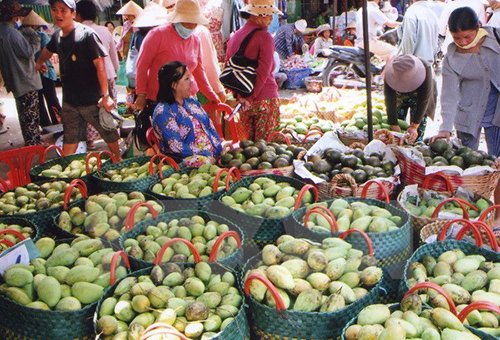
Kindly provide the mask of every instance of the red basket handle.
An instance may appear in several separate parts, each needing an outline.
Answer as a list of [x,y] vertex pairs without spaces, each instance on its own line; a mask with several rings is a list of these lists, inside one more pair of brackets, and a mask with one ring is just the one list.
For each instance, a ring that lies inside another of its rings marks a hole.
[[309,128],[308,132],[317,131],[322,133],[323,135],[323,132],[320,127],[317,126]]
[[[479,229],[483,229],[487,235],[490,246],[495,252],[499,252],[499,248],[498,243],[495,236],[489,226],[485,223],[481,221],[474,221],[476,222],[472,222],[476,227],[479,231]],[[462,240],[466,233],[470,227],[471,226],[467,225],[460,229],[461,230],[457,233],[456,238],[458,240]]]
[[436,207],[431,217],[433,219],[437,218],[438,215],[440,210],[446,203],[451,202],[457,202],[460,208],[462,209],[463,213],[463,218],[468,220],[469,219],[469,215],[467,211],[466,210],[464,205],[466,205],[470,208],[477,210],[475,206],[464,200],[456,197],[451,197],[444,200],[440,203]]
[[323,136],[323,132],[320,130],[312,129],[308,131],[307,131],[306,135],[305,135],[303,140],[302,141],[302,142],[306,142],[308,138],[309,137],[314,135],[318,135]]
[[307,224],[312,213],[316,213],[320,215],[326,219],[329,223],[331,232],[334,233],[338,232],[338,227],[334,214],[327,208],[323,206],[316,206],[308,210],[304,216],[303,223],[306,228],[308,229]]
[[3,179],[0,178],[0,192],[4,192],[4,193],[8,191],[9,191],[9,186],[7,182]]
[[212,248],[212,250],[209,256],[208,262],[215,262],[217,259],[217,255],[219,251],[219,249],[222,243],[225,239],[229,237],[233,237],[236,240],[238,249],[239,248],[241,248],[241,239],[239,234],[235,231],[230,230],[230,231],[223,232],[217,239]]
[[388,205],[390,202],[389,193],[381,181],[377,180],[368,180],[364,185],[361,194],[361,198],[367,199],[366,198],[369,188],[372,184],[376,184],[379,188],[379,197],[382,196],[384,197],[380,200],[384,200]]
[[305,194],[308,190],[312,190],[312,191],[315,196],[315,202],[317,202],[319,198],[319,194],[318,190],[315,186],[310,184],[307,184],[303,186],[300,191],[295,202],[294,209],[295,210],[299,209],[302,203],[302,200]]
[[122,250],[118,250],[120,251],[115,252],[112,257],[110,267],[110,286],[112,286],[116,281],[116,269],[118,262],[119,259],[122,258],[124,262],[126,267],[129,269],[131,269],[128,255]]
[[154,155],[153,155],[148,162],[149,166],[148,167],[148,171],[150,175],[153,175],[155,173],[154,168],[154,162],[155,160],[166,156],[166,155],[159,153]]
[[44,152],[42,154],[41,158],[39,162],[40,164],[45,163],[48,152],[54,149],[59,153],[60,157],[65,157],[63,149],[58,146],[54,144],[52,144],[45,148]]
[[448,192],[453,192],[453,186],[449,178],[444,173],[440,172],[436,172],[425,176],[425,178],[422,184],[421,188],[425,189],[429,189],[432,180],[443,180],[446,186]]
[[85,159],[86,167],[86,174],[90,174],[91,171],[89,162],[92,157],[96,158],[97,162],[96,166],[98,171],[100,171],[102,167],[102,155],[108,155],[110,159],[113,164],[117,162],[117,160],[114,154],[109,151],[105,150],[98,152],[91,152],[87,154]]
[[241,174],[239,169],[235,167],[231,167],[228,172],[228,176],[226,178],[226,190],[227,192],[230,188],[231,182],[230,184],[230,179],[233,178],[234,178],[235,182],[241,180]]
[[368,255],[373,256],[375,255],[374,252],[373,244],[371,239],[368,235],[368,234],[361,230],[355,229],[349,229],[341,234],[339,237],[339,238],[344,239],[349,235],[353,233],[358,233],[362,235],[365,240],[367,245]]
[[88,197],[88,192],[87,187],[84,181],[80,179],[73,179],[69,184],[64,193],[64,199],[63,210],[67,210],[69,202],[70,201],[73,188],[75,188],[79,189],[81,193],[83,198],[87,199]]
[[[463,227],[462,227],[459,233],[461,232],[464,228],[466,232],[470,227],[472,229],[476,242],[476,246],[481,247],[482,247],[483,244],[481,236],[478,229],[471,221],[464,219],[454,219],[456,220],[451,220],[446,223],[441,230],[438,235],[437,240],[439,241],[443,241],[446,237],[446,233],[447,231],[453,223],[464,223],[467,225]],[[458,240],[458,236],[457,234],[457,238]]]
[[177,337],[181,340],[191,340],[172,326],[166,323],[153,323],[152,325],[147,328],[146,329],[142,335],[140,339],[141,340],[146,340],[150,338],[151,336],[162,335],[172,335]]
[[0,235],[11,235],[15,236],[21,241],[25,240],[26,239],[24,235],[20,232],[16,230],[12,229],[5,229],[0,231]]
[[[226,168],[220,168],[216,173],[216,174],[212,187],[213,193],[217,193],[218,191],[219,184],[222,174],[227,172],[230,170]],[[226,181],[226,190],[228,190],[228,186]]]
[[6,239],[0,239],[0,244],[5,244],[6,246],[10,248],[11,247],[15,245],[16,244]]
[[472,303],[465,307],[458,315],[458,319],[463,323],[470,312],[481,309],[482,310],[487,310],[495,313],[500,314],[500,307],[490,302],[486,301],[478,301],[473,303]]
[[276,288],[271,281],[266,278],[262,273],[256,272],[252,272],[254,273],[249,274],[246,280],[244,286],[244,292],[247,297],[250,293],[250,285],[253,280],[258,280],[262,282],[266,286],[273,297],[276,307],[277,311],[283,311],[287,309],[281,296],[278,292]]
[[485,221],[489,213],[495,210],[500,208],[500,204],[498,204],[490,206],[481,213],[478,220],[481,221]]
[[266,142],[272,142],[274,137],[278,136],[282,137],[287,145],[291,145],[291,143],[290,139],[286,135],[279,131],[273,131],[273,132],[269,134],[270,135],[266,138]]
[[158,212],[154,209],[151,203],[145,202],[141,202],[136,204],[130,209],[125,218],[125,221],[124,226],[127,231],[132,229],[134,225],[134,221],[135,215],[138,209],[143,206],[147,207],[155,219],[158,216]]
[[166,160],[168,164],[172,167],[177,171],[180,171],[180,167],[175,160],[168,156],[163,156],[165,157],[162,157],[158,165],[158,170],[160,179],[163,179],[163,173],[162,169],[164,164],[165,159]]
[[420,282],[422,283],[418,283],[408,290],[408,291],[403,297],[403,299],[407,297],[409,295],[420,289],[429,288],[434,290],[445,297],[449,306],[451,312],[455,315],[457,315],[457,312],[456,307],[452,299],[451,298],[442,287],[432,282]]
[[193,255],[195,263],[197,263],[201,262],[201,257],[199,253],[192,243],[185,239],[181,238],[173,238],[165,243],[159,251],[154,261],[154,265],[158,265],[161,264],[162,259],[165,252],[173,243],[177,242],[181,242],[185,244],[191,251]]

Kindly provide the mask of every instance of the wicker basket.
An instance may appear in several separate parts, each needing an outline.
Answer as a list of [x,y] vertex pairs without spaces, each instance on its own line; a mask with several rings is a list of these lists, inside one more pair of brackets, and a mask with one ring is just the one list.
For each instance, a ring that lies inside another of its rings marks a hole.
[[[299,139],[296,133],[293,132],[286,129],[282,129],[281,133],[291,137],[291,144],[305,149],[308,150],[318,141],[316,140],[310,140],[311,136],[314,136],[319,135],[320,138],[323,134],[322,130],[314,129],[307,131],[303,138],[304,139]],[[305,154],[304,152],[303,154],[299,154],[298,159],[302,159]]]
[[[488,198],[492,196],[500,176],[500,168],[497,166],[494,171],[481,175],[472,175],[464,176],[453,174],[446,174],[446,175],[451,183],[453,191],[460,187],[464,188],[478,195]],[[425,167],[419,164],[413,159],[409,158],[405,153],[401,152],[399,148],[393,148],[401,168],[401,180],[404,185],[416,184],[421,185],[427,176],[425,171]],[[437,191],[444,191],[446,188],[443,183],[437,182],[430,187],[431,188]]]
[[307,92],[318,93],[322,92],[323,86],[323,81],[321,78],[322,77],[307,76],[304,81],[306,88]]
[[[365,198],[384,199],[387,195],[390,199],[397,185],[398,181],[396,176],[391,177],[390,180],[370,180],[362,184],[358,185],[353,177],[349,174],[337,174],[332,178],[330,182],[322,182],[317,185],[320,195],[321,200],[329,199],[340,196],[343,197],[358,197]],[[378,186],[375,187],[370,184],[378,182]],[[380,188],[384,188],[385,192]]]

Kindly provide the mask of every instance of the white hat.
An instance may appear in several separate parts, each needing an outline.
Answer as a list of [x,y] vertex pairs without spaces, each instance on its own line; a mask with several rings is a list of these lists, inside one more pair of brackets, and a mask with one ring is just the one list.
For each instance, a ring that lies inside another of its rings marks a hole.
[[166,8],[154,2],[150,2],[139,15],[134,21],[133,27],[153,27],[162,25],[168,23],[167,16],[168,16],[168,12]]
[[159,5],[164,7],[170,10],[172,7],[172,11],[176,1],[177,0],[153,0],[153,2],[159,4]]
[[322,32],[326,31],[330,31],[331,29],[330,25],[328,24],[324,24],[320,25],[317,29],[317,33],[319,36]]
[[197,0],[178,0],[175,5],[174,11],[169,14],[167,20],[172,23],[190,23],[204,25],[208,25],[209,21],[206,17],[202,15],[200,6]]
[[48,26],[48,23],[40,16],[34,11],[32,10],[27,16],[22,19],[22,25],[29,26]]
[[302,19],[298,19],[294,24],[295,27],[299,32],[304,33],[307,27],[307,23],[306,20]]
[[240,12],[247,13],[254,16],[269,16],[275,14],[281,15],[283,14],[274,4],[274,0],[250,0],[250,2],[240,10]]
[[117,11],[116,15],[129,15],[138,16],[143,10],[139,5],[134,2],[135,1],[130,0],[130,1]]
[[417,57],[410,55],[402,55],[397,57],[396,57],[387,63],[385,69],[385,82],[394,90],[402,93],[406,93],[414,91],[422,85],[426,76],[426,71],[423,62]]

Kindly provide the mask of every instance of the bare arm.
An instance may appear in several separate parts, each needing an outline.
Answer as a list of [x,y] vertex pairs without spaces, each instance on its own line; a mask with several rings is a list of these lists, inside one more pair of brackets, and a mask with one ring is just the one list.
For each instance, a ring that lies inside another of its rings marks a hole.
[[45,64],[46,61],[52,57],[53,53],[48,50],[47,48],[43,48],[43,49],[37,61],[36,62],[36,67],[37,71],[42,72],[43,72],[47,71],[47,67]]
[[107,76],[104,63],[104,58],[100,57],[102,58],[97,58],[93,60],[94,65],[96,69],[98,79],[101,93],[102,97],[98,104],[102,105],[107,111],[111,111],[114,105],[113,100],[109,97]]

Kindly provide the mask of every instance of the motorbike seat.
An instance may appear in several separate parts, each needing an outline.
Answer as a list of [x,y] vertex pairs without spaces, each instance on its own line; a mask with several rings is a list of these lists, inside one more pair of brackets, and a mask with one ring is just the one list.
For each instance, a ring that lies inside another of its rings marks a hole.
[[[364,49],[357,47],[344,46],[338,45],[336,45],[331,48],[339,52],[350,54],[357,57],[364,57],[364,53],[365,53]],[[374,56],[372,55],[374,54],[370,52],[370,57]]]

